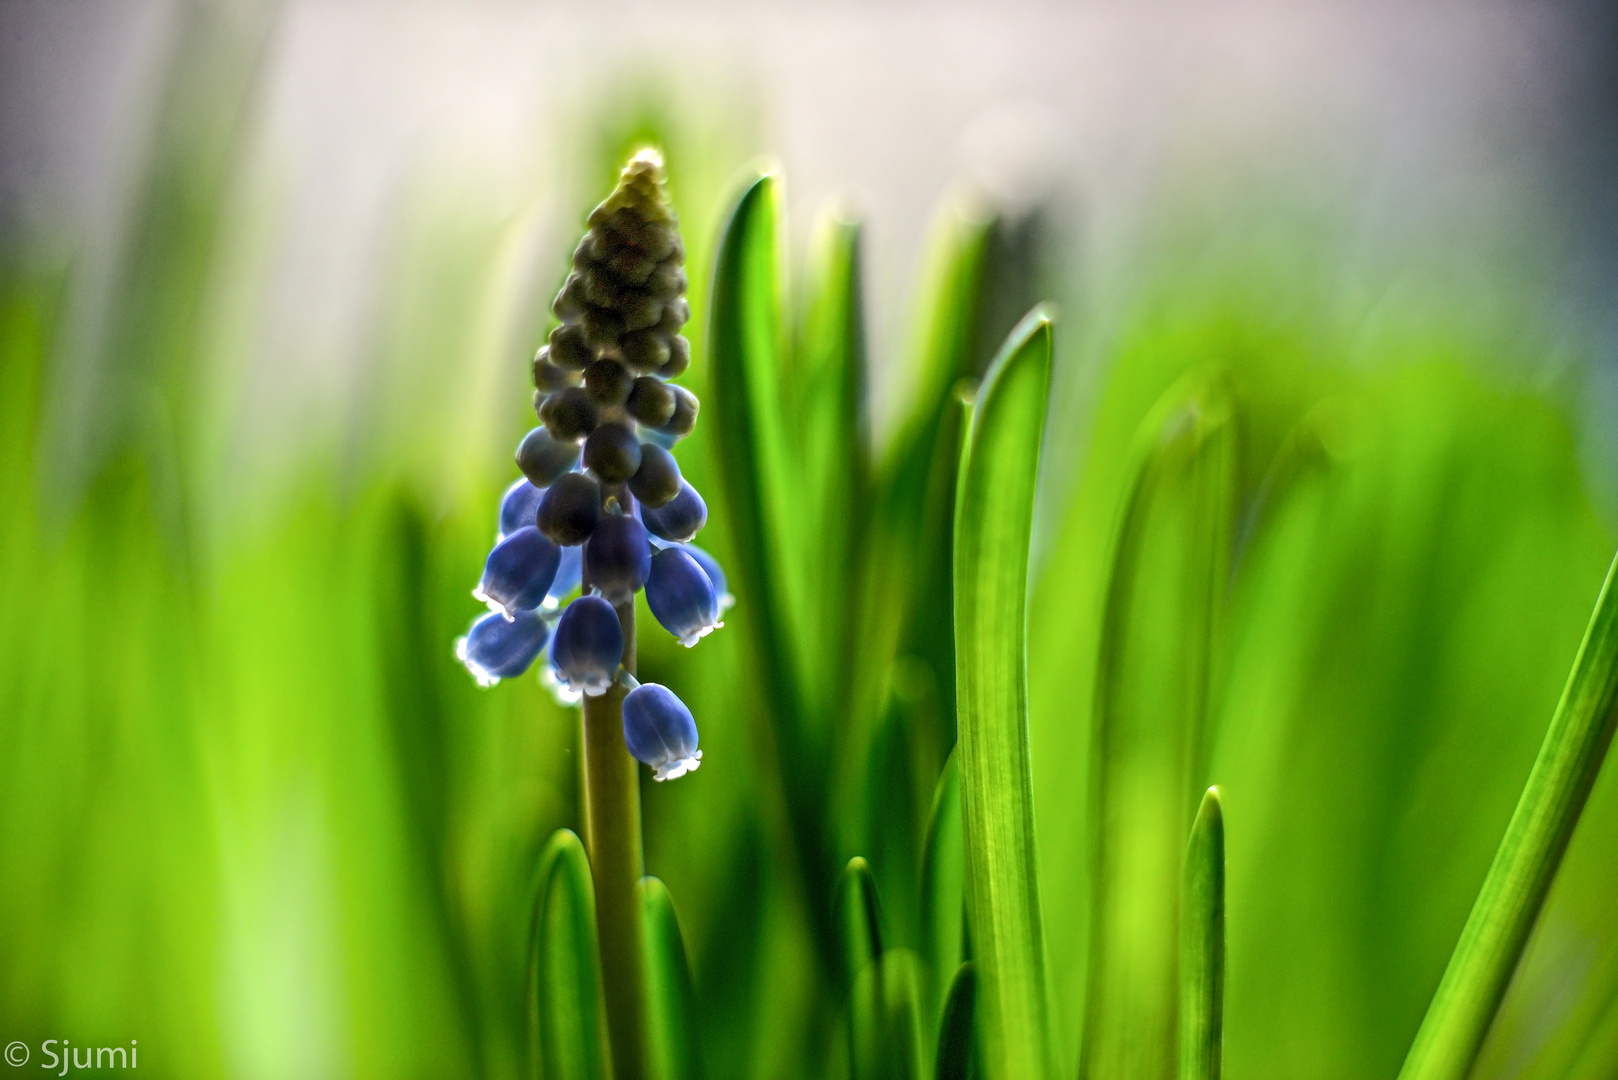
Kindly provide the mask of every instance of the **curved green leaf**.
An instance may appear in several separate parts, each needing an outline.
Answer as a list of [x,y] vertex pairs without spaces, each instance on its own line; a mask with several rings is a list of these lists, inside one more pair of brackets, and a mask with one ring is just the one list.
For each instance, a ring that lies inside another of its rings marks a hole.
[[645,927],[649,1038],[653,1075],[668,1080],[699,1080],[704,1074],[697,1028],[695,1001],[685,946],[669,889],[660,879],[646,875],[638,884]]
[[1203,798],[1187,846],[1182,900],[1180,1054],[1180,1080],[1219,1080],[1222,1069],[1223,1009],[1225,955],[1225,850],[1223,817],[1218,787],[1209,787]]
[[1133,480],[1118,527],[1099,647],[1092,756],[1092,904],[1085,1018],[1079,1072],[1081,1077],[1165,1080],[1177,1074],[1179,911],[1185,841],[1201,785],[1206,700],[1214,614],[1222,594],[1234,513],[1234,436],[1229,400],[1220,382],[1193,375],[1170,388],[1144,420],[1137,435]]
[[819,687],[817,711],[826,714],[846,698],[859,638],[848,612],[857,578],[854,572],[869,503],[870,452],[860,224],[835,205],[821,213],[806,273],[806,300],[801,340],[785,410],[798,473],[796,502],[808,520],[802,536],[805,574],[816,586],[804,599],[809,609],[805,636],[812,694]]
[[850,859],[839,882],[836,895],[836,920],[842,943],[842,968],[851,987],[865,969],[882,956],[883,948],[880,908],[876,887],[869,865],[863,857],[856,856]]
[[930,975],[932,1013],[937,1014],[945,988],[944,978],[955,972],[963,960],[964,878],[958,751],[952,750],[938,782],[924,842],[920,878],[921,953]]
[[[744,186],[723,230],[717,252],[710,310],[710,408],[737,568],[739,606],[732,618],[745,627],[757,657],[767,728],[759,744],[775,748],[774,767],[785,795],[793,840],[811,895],[827,895],[836,867],[821,821],[825,799],[825,749],[808,728],[803,674],[798,665],[798,635],[790,618],[795,606],[787,592],[801,529],[794,528],[793,475],[786,460],[781,388],[786,351],[779,272],[780,184],[775,176],[764,173]],[[814,925],[822,947],[830,946],[831,931],[818,904]]]
[[1530,775],[1438,988],[1399,1075],[1400,1080],[1464,1080],[1469,1075],[1516,967],[1610,744],[1618,718],[1618,590],[1614,589],[1617,559],[1607,575],[1569,677]]
[[967,1080],[977,1074],[974,1058],[976,1046],[974,1035],[975,1011],[975,966],[967,961],[957,969],[948,989],[939,1026],[935,1073],[937,1080]]
[[955,508],[954,557],[954,606],[960,782],[965,853],[966,905],[981,985],[983,1059],[990,1080],[1040,1080],[1051,1075],[1043,937],[1036,872],[1027,709],[1026,614],[1030,536],[1051,370],[1051,323],[1046,310],[1036,308],[1015,330],[992,365],[977,396],[964,449]]
[[610,1080],[611,1074],[598,954],[593,891],[588,860],[582,843],[573,831],[562,829],[553,834],[540,855],[535,881],[535,899],[530,968],[529,1040],[531,1075],[537,1080]]

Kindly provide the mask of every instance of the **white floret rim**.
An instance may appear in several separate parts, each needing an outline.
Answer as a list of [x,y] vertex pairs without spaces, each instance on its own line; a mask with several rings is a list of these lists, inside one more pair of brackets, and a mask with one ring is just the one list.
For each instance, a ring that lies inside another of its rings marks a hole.
[[654,780],[661,781],[676,779],[696,770],[700,765],[703,751],[697,750],[688,756],[668,761],[654,768]]

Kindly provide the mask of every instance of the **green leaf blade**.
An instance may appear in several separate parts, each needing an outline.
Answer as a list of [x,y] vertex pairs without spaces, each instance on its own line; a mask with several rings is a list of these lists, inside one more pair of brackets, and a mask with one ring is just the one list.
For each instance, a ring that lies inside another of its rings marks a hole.
[[1205,793],[1187,845],[1182,902],[1180,1052],[1180,1080],[1219,1080],[1222,1069],[1223,1015],[1225,953],[1225,834],[1219,789],[1211,786]]
[[664,1080],[700,1080],[705,1074],[696,1024],[696,1005],[685,946],[670,891],[660,879],[648,875],[638,882],[645,928],[649,1031],[653,1075]]
[[938,1033],[935,1074],[938,1080],[967,1080],[977,1074],[974,1057],[976,1052],[975,1017],[976,978],[974,965],[968,960],[957,969],[946,994]]
[[1135,440],[1132,483],[1117,527],[1099,645],[1091,758],[1091,934],[1079,1076],[1166,1080],[1176,1074],[1180,995],[1180,905],[1186,838],[1204,765],[1204,723],[1215,614],[1222,596],[1234,511],[1234,426],[1229,398],[1220,381],[1193,374],[1169,389],[1142,421]]
[[[710,409],[737,571],[739,604],[732,618],[746,629],[757,659],[761,697],[768,709],[758,719],[766,725],[758,744],[774,748],[774,760],[767,763],[784,793],[795,852],[811,895],[825,896],[834,882],[837,866],[821,819],[826,781],[825,746],[808,725],[809,712],[791,611],[800,610],[786,591],[794,575],[797,531],[792,527],[791,479],[785,456],[780,391],[786,355],[779,267],[780,195],[778,178],[765,172],[745,184],[723,229],[715,262],[709,325]],[[814,926],[822,956],[832,955],[833,935],[823,904],[815,904]]]
[[1618,725],[1618,590],[1613,587],[1618,568],[1616,559],[1608,572],[1585,635],[1529,777],[1444,974],[1399,1075],[1400,1080],[1464,1080],[1469,1075],[1522,954]]
[[1037,308],[1015,329],[990,370],[977,397],[962,462],[955,512],[954,555],[955,636],[961,796],[966,875],[966,904],[981,987],[983,1057],[989,1080],[1039,1080],[1052,1074],[1040,905],[1036,871],[1027,712],[1026,623],[1029,543],[1051,369],[1051,323],[1047,311]]
[[591,874],[584,847],[575,833],[563,828],[552,835],[541,854],[536,875],[530,975],[530,1054],[535,1080],[610,1080],[611,1076]]
[[964,852],[962,834],[958,749],[951,752],[938,782],[923,847],[920,881],[920,909],[922,956],[930,973],[932,1012],[937,1013],[947,990],[946,977],[953,977],[963,960],[964,900]]

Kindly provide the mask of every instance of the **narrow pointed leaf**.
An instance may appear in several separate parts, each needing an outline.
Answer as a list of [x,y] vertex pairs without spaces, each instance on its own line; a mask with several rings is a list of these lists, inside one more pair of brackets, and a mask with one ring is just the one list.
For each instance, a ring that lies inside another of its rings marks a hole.
[[935,222],[916,326],[915,386],[894,435],[882,456],[873,498],[877,507],[867,545],[861,620],[863,669],[857,673],[858,717],[871,724],[886,704],[894,656],[903,651],[927,664],[937,680],[946,715],[935,723],[943,752],[953,739],[953,644],[950,599],[953,511],[963,418],[954,393],[961,381],[977,374],[976,336],[985,287],[984,267],[994,220],[953,197],[942,207]]
[[700,1080],[704,1073],[696,1024],[696,1007],[686,951],[670,892],[659,878],[648,876],[640,879],[639,890],[645,924],[647,956],[648,1016],[651,1028],[648,1034],[654,1076],[663,1080]]
[[798,364],[786,410],[798,473],[797,503],[805,521],[800,535],[805,547],[806,573],[816,586],[809,596],[808,657],[812,667],[811,687],[822,687],[822,696],[846,699],[856,650],[855,622],[848,614],[869,499],[870,458],[860,225],[835,207],[821,215],[806,276],[806,306]]
[[1222,592],[1234,511],[1234,454],[1230,404],[1220,382],[1192,375],[1169,389],[1144,420],[1137,434],[1133,472],[1115,542],[1099,646],[1091,766],[1093,884],[1085,1016],[1079,1075],[1084,1079],[1167,1080],[1178,1073],[1180,906],[1185,841],[1202,785],[1203,731],[1214,617]]
[[[786,354],[779,269],[779,179],[765,173],[744,186],[722,232],[716,258],[709,325],[711,369],[709,403],[735,556],[740,604],[733,618],[746,627],[756,653],[769,726],[759,742],[776,750],[773,765],[786,798],[794,845],[811,893],[825,896],[837,871],[821,823],[825,783],[824,748],[808,727],[803,678],[796,652],[800,645],[790,612],[802,609],[786,594],[795,562],[796,531],[791,527],[792,475],[786,465],[780,388]],[[813,924],[823,948],[831,948],[829,921],[819,916]]]
[[842,966],[850,986],[883,952],[880,910],[876,887],[869,865],[863,857],[856,856],[849,861],[838,885],[836,897],[836,920],[842,945]]
[[941,1005],[946,985],[944,980],[953,976],[964,958],[962,949],[964,864],[957,751],[952,751],[938,782],[925,838],[921,868],[920,901],[922,956],[929,968],[934,1014]]
[[529,1045],[535,1080],[610,1080],[611,1074],[598,954],[593,889],[587,856],[577,835],[564,828],[553,834],[540,855],[534,890],[535,901],[530,970]]
[[1043,936],[1036,869],[1027,708],[1026,623],[1029,545],[1051,370],[1051,327],[1048,313],[1037,308],[1017,327],[994,362],[976,398],[962,461],[955,513],[954,554],[954,605],[960,781],[965,855],[966,904],[981,987],[981,1024],[985,1066],[990,1080],[1040,1080],[1051,1075]]
[[974,1059],[976,1044],[974,1027],[976,982],[974,965],[969,962],[959,965],[948,988],[939,1025],[935,1074],[938,1080],[966,1080],[977,1075]]
[[1219,789],[1213,786],[1205,792],[1187,847],[1182,905],[1181,965],[1180,1080],[1219,1080],[1222,1070],[1223,1002],[1225,955],[1225,857],[1224,828]]
[[1399,1076],[1401,1080],[1463,1080],[1468,1076],[1506,991],[1612,739],[1618,716],[1618,589],[1613,588],[1618,561],[1613,562],[1537,758],[1463,931]]

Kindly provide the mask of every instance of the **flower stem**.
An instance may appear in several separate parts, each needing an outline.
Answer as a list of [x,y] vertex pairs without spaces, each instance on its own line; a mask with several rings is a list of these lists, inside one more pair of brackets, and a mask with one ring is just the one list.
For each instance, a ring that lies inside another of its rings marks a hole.
[[[615,683],[604,695],[583,698],[583,750],[586,835],[594,880],[600,960],[615,1080],[641,1080],[646,1076],[644,930],[635,886],[643,874],[643,857],[638,765],[624,746],[622,705],[627,689]],[[635,621],[633,600],[616,607],[625,643],[623,665],[632,675],[635,669]]]

